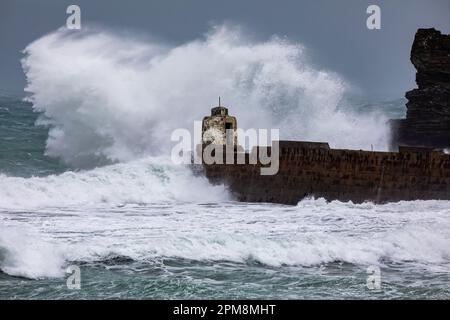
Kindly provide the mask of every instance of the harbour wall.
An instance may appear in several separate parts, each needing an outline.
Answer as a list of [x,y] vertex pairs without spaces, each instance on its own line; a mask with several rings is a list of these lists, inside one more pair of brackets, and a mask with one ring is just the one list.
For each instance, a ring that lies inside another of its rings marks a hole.
[[406,200],[450,199],[450,155],[440,150],[411,147],[399,147],[399,152],[379,152],[339,149],[330,149],[327,143],[319,143],[295,141],[279,141],[279,172],[274,175],[260,175],[261,164],[248,164],[249,155],[246,153],[246,164],[203,164],[203,173],[213,184],[225,183],[237,200],[252,202],[269,202],[287,204],[296,204],[305,197],[322,197],[329,200],[352,201],[356,203],[371,201],[378,203]]

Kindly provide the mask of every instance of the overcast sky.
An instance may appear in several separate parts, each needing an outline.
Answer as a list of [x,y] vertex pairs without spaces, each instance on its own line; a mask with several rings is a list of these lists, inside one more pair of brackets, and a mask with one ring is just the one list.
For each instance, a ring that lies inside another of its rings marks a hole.
[[[114,28],[125,28],[158,36],[175,45],[200,37],[214,24],[228,22],[242,25],[257,38],[266,39],[275,33],[306,46],[312,62],[319,68],[336,72],[366,95],[389,97],[399,97],[414,86],[414,69],[409,60],[410,49],[417,27],[433,27],[445,33],[450,33],[450,0],[392,0],[388,1],[370,0],[292,0],[286,1],[264,0],[161,0],[157,1],[139,0],[0,0],[0,91],[22,92],[25,84],[24,76],[20,66],[21,52],[29,42],[64,25],[67,17],[65,12],[68,5],[77,3],[82,9],[82,23],[95,23]],[[367,30],[366,25],[366,9],[371,3],[381,6],[381,30]]]

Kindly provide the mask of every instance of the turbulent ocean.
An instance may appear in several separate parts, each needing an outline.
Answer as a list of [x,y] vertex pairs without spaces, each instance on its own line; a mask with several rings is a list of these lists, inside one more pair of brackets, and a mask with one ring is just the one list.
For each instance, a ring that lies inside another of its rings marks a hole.
[[[353,88],[337,74],[322,70],[310,62],[308,50],[299,44],[275,37],[264,41],[249,40],[239,31],[222,26],[191,42],[176,47],[152,39],[90,28],[79,35],[59,29],[26,46],[22,63],[28,83],[23,97],[0,92],[0,299],[117,299],[391,299],[450,299],[450,201],[415,201],[383,204],[342,202],[311,198],[300,201],[296,206],[236,202],[224,185],[212,185],[201,175],[194,174],[188,165],[176,165],[170,160],[171,132],[178,128],[193,129],[193,122],[208,114],[219,93],[242,128],[279,128],[281,139],[328,141],[332,147],[386,150],[389,133],[385,120],[405,116],[404,100],[368,100],[351,95]],[[68,287],[74,268],[79,268],[80,289]],[[370,280],[377,276],[376,287]]]

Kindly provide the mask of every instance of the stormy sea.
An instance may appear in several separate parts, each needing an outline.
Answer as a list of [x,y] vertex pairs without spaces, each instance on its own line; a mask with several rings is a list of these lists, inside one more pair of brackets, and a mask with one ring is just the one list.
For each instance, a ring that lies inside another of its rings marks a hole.
[[[0,91],[0,299],[319,299],[450,299],[450,201],[414,201],[382,204],[342,202],[308,198],[294,206],[236,202],[223,185],[211,185],[203,176],[194,174],[188,165],[176,165],[170,160],[171,132],[178,128],[193,129],[193,123],[209,113],[219,94],[242,128],[279,128],[281,139],[328,141],[333,148],[386,150],[389,136],[386,119],[404,117],[405,99],[367,99],[351,94],[355,89],[337,74],[314,65],[307,47],[283,38],[261,40],[249,39],[239,30],[220,25],[196,40],[176,46],[148,37],[135,37],[115,31],[86,28],[81,34],[58,30],[34,41],[25,48],[22,64],[28,83],[23,96]],[[74,267],[79,269],[80,288],[68,286]]]

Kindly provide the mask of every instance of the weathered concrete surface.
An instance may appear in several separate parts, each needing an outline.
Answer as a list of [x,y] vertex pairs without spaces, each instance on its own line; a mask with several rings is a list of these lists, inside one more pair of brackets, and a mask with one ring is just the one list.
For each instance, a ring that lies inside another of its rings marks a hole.
[[[204,117],[202,124],[202,144],[212,144],[223,145],[228,144],[233,145],[237,145],[237,136],[236,132],[237,126],[237,122],[236,118],[228,114],[228,109],[222,106],[219,106],[211,109],[211,116]],[[227,133],[227,129],[230,131]],[[229,133],[232,135],[227,135]]]
[[223,164],[203,165],[203,172],[212,183],[223,183],[227,185],[234,196],[240,201],[259,202],[270,202],[286,204],[296,204],[305,197],[322,197],[328,200],[352,201],[356,203],[371,201],[379,203],[392,201],[426,199],[450,199],[450,155],[437,151],[420,148],[401,148],[400,152],[374,152],[364,151],[328,149],[324,143],[321,147],[312,147],[311,143],[305,142],[280,141],[280,166],[278,174],[271,176],[260,176],[260,164],[229,165]]
[[407,114],[406,119],[391,120],[392,132],[391,146],[395,151],[398,145],[425,146],[440,148],[450,148],[450,35],[443,35],[435,29],[419,29],[416,34],[411,52],[411,61],[417,70],[416,77],[417,88],[406,93],[407,103]]

